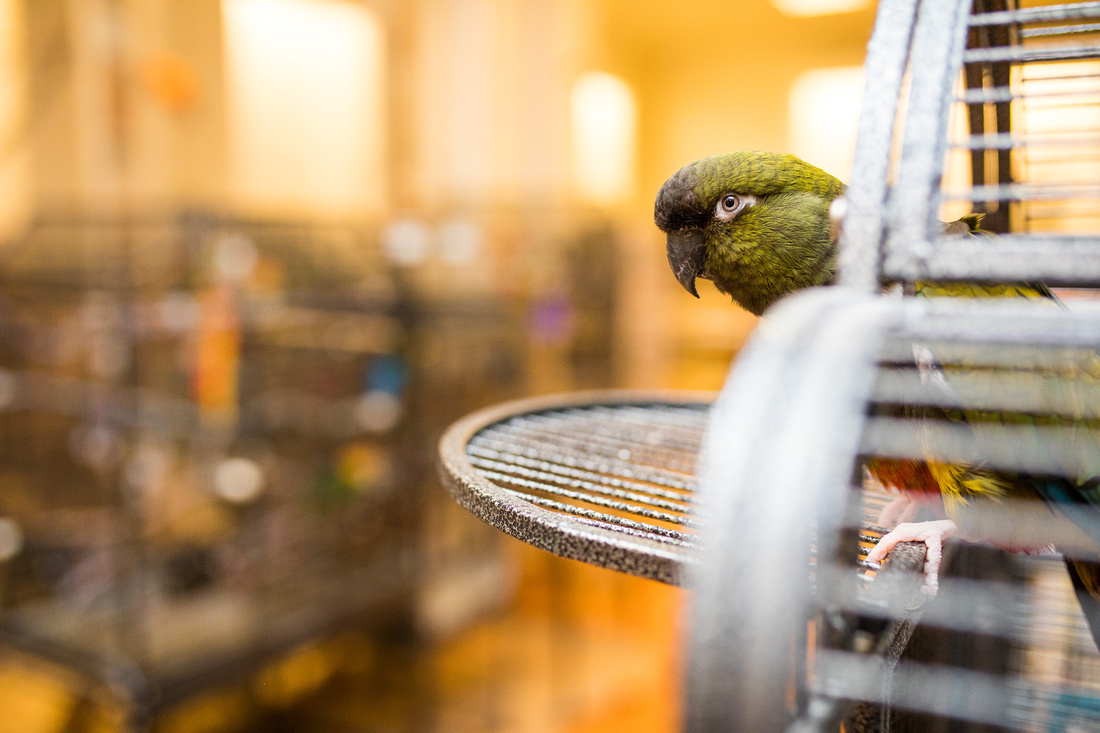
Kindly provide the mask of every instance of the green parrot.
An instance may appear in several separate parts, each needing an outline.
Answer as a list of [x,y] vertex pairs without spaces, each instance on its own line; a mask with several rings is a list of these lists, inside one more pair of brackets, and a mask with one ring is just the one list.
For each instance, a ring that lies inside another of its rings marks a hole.
[[[839,216],[830,216],[830,208],[846,190],[842,181],[793,155],[746,151],[700,159],[680,169],[663,184],[655,201],[654,222],[667,236],[667,257],[677,281],[696,298],[696,278],[707,279],[745,309],[760,316],[776,300],[799,289],[835,283]],[[926,591],[935,593],[943,540],[965,534],[958,525],[968,526],[967,509],[975,497],[1038,499],[1050,505],[1100,508],[1100,477],[1085,477],[1074,482],[1060,477],[1007,474],[977,467],[942,464],[931,457],[925,462],[879,458],[868,461],[868,469],[882,482],[912,496],[939,496],[942,520],[918,523],[902,522],[879,542],[867,559],[879,562],[898,542],[919,541],[927,544]],[[1066,525],[1078,558],[1065,561],[1095,640],[1100,644],[1100,549],[1100,513],[1071,511],[1076,518]],[[917,297],[1021,297],[1056,302],[1051,292],[1042,284],[915,283]],[[960,415],[946,413],[931,417],[955,420],[1017,422],[1028,417],[988,413]],[[976,234],[980,216],[971,215],[945,226],[945,234]],[[1100,357],[1096,374],[1087,376],[1100,382]],[[925,370],[940,368],[930,360]],[[1015,551],[1043,549],[1012,547]]]
[[758,315],[780,297],[802,288],[832,284],[835,276],[837,232],[830,221],[829,206],[846,188],[836,177],[791,155],[756,152],[738,152],[702,159],[680,169],[661,188],[655,203],[655,224],[667,234],[667,256],[677,279],[688,292],[697,297],[695,278],[708,279],[745,309]]

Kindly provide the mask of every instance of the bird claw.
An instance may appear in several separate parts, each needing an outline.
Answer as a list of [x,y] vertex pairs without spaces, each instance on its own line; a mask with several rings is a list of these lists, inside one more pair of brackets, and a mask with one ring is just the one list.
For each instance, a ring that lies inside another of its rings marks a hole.
[[927,547],[924,569],[924,583],[920,591],[933,597],[938,591],[938,578],[942,557],[942,548],[944,540],[959,535],[959,527],[950,519],[925,522],[900,524],[882,538],[866,557],[867,562],[881,563],[894,547],[903,542],[923,542]]

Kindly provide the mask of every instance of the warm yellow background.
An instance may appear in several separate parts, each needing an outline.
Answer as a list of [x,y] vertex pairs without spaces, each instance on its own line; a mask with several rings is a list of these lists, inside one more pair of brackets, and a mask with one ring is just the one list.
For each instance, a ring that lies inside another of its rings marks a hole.
[[[851,150],[863,58],[875,11],[870,2],[825,3],[841,11],[822,14],[786,0],[787,13],[762,0],[0,0],[0,253],[19,250],[38,219],[154,218],[192,209],[261,221],[349,222],[385,238],[395,222],[411,223],[438,241],[474,242],[468,253],[431,250],[408,268],[409,281],[426,294],[538,303],[563,289],[572,243],[595,235],[614,265],[611,372],[597,384],[585,383],[569,370],[565,343],[531,339],[524,368],[526,394],[599,386],[717,389],[755,320],[703,282],[701,303],[683,292],[668,272],[662,236],[652,224],[652,199],[666,177],[695,158],[738,149],[791,150],[843,177]],[[257,709],[280,711],[294,731],[513,731],[517,733],[655,733],[677,730],[682,592],[572,563],[506,540],[499,551],[520,571],[508,606],[421,646],[389,646],[353,635],[312,643],[242,687],[209,692],[161,720],[163,731],[245,731]],[[67,673],[14,653],[0,654],[0,732],[115,730],[118,719],[102,697],[90,700]],[[428,526],[445,532],[475,521],[450,504],[435,509]],[[596,325],[571,323],[574,335]]]

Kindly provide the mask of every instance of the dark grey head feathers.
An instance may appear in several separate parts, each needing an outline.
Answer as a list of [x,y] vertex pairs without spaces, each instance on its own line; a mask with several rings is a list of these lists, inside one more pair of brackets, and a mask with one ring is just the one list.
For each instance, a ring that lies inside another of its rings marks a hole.
[[666,232],[680,229],[687,226],[702,226],[710,214],[708,208],[694,192],[699,180],[693,164],[689,164],[675,173],[664,183],[659,191],[655,202],[654,217],[657,227]]

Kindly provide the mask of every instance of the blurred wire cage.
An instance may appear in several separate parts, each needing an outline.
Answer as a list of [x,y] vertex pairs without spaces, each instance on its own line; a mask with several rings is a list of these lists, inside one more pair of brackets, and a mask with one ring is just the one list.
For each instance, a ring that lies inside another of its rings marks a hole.
[[[507,397],[521,376],[521,331],[511,309],[492,299],[469,301],[462,312],[416,295],[368,234],[352,226],[246,222],[189,214],[174,220],[39,221],[26,241],[9,245],[0,264],[0,585],[0,641],[67,664],[125,699],[131,726],[141,730],[153,713],[211,685],[242,678],[295,645],[351,623],[381,623],[390,608],[409,612],[427,566],[422,544],[432,460],[424,435],[487,399]],[[481,360],[450,372],[424,362],[440,340]],[[497,378],[486,387],[487,363]]]

